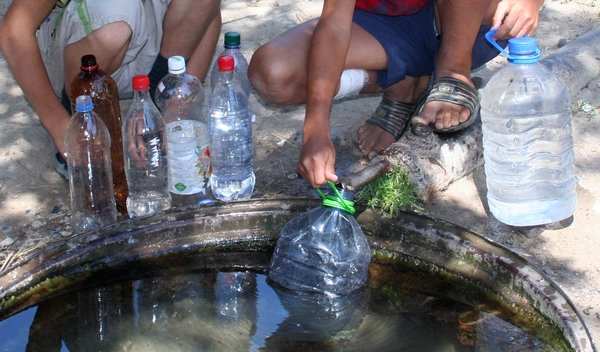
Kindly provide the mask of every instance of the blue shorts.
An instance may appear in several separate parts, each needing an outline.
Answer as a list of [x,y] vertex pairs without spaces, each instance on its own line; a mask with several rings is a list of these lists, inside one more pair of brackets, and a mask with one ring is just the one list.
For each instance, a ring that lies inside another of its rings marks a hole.
[[[407,76],[418,77],[432,74],[435,70],[435,63],[441,39],[437,34],[435,27],[434,10],[434,1],[430,1],[423,9],[413,15],[403,16],[388,16],[375,14],[356,9],[354,13],[354,22],[371,34],[382,44],[388,56],[388,70],[378,71],[378,83],[380,87],[385,88],[402,80]],[[481,25],[473,50],[472,69],[479,67],[498,55],[499,51],[484,39],[492,25]],[[506,47],[508,41],[498,41],[499,46]]]

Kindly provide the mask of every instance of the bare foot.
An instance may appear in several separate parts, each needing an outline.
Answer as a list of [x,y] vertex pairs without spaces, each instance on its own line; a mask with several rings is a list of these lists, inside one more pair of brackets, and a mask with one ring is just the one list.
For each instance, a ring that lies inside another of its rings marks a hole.
[[357,131],[358,139],[361,151],[368,159],[372,159],[380,151],[392,143],[396,142],[396,138],[390,133],[378,126],[371,123],[367,122],[359,127]]
[[[446,129],[459,125],[468,121],[471,113],[467,102],[464,106],[445,101],[435,100],[429,102],[424,106],[419,114],[411,119],[411,125],[419,124],[434,125],[437,130]],[[459,92],[465,92],[464,88],[459,87],[460,83],[473,87],[471,81],[462,76],[455,79],[460,80],[459,85],[452,86],[450,85],[444,85],[439,87],[439,91],[443,92],[447,95],[453,95],[458,99],[464,99]],[[475,94],[471,97],[477,100],[477,94],[475,90],[474,93],[465,93],[468,94]],[[431,95],[437,89],[435,85]],[[469,88],[469,90],[474,90],[474,88]],[[470,102],[474,104],[476,102]]]

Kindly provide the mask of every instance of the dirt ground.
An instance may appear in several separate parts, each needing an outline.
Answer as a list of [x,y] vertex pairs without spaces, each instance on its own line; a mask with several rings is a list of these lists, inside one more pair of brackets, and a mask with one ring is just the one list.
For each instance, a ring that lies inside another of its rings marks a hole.
[[[424,206],[426,214],[458,224],[488,237],[506,247],[519,253],[543,269],[568,295],[581,311],[596,340],[600,342],[600,269],[597,264],[600,251],[600,231],[595,227],[600,221],[600,116],[593,113],[600,104],[600,76],[596,78],[581,90],[572,92],[573,127],[578,183],[578,204],[572,224],[564,228],[524,233],[516,232],[495,220],[488,211],[485,195],[485,177],[482,166],[437,194],[433,202]],[[0,56],[0,272],[14,258],[41,247],[47,242],[71,235],[68,183],[55,172],[52,165],[51,142],[9,71],[4,57]],[[300,151],[304,106],[282,107],[268,106],[253,93],[249,99],[257,120],[254,126],[256,186],[254,197],[297,197],[312,196],[310,188],[303,180],[296,178],[296,162]],[[319,15],[323,2],[319,0],[222,0],[223,32],[238,31],[242,37],[242,51],[249,61],[255,49],[287,29]],[[540,24],[536,36],[544,57],[559,48],[559,44],[566,43],[600,25],[600,3],[596,0],[547,0],[541,13]],[[343,176],[355,168],[359,154],[356,139],[356,130],[375,109],[380,96],[368,96],[336,103],[333,107],[331,124],[338,149],[338,175]],[[499,57],[474,74],[487,79],[505,60]],[[0,15],[4,14],[11,0],[0,0]],[[590,105],[580,106],[579,101],[587,101]],[[220,42],[217,52],[222,50]]]

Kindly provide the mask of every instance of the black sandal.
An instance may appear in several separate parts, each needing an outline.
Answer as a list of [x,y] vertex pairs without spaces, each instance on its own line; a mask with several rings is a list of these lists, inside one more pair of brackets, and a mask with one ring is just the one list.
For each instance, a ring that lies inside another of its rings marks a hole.
[[471,112],[468,120],[457,125],[448,128],[440,129],[433,128],[432,130],[437,133],[449,133],[461,131],[472,125],[476,120],[479,114],[479,99],[478,92],[473,86],[455,78],[446,77],[436,79],[430,92],[426,99],[415,109],[415,115],[419,115],[426,104],[432,101],[440,101],[447,102],[466,107]]
[[372,115],[365,121],[378,126],[387,132],[393,135],[397,141],[404,133],[410,119],[418,104],[416,103],[406,103],[393,101],[383,97],[378,107]]

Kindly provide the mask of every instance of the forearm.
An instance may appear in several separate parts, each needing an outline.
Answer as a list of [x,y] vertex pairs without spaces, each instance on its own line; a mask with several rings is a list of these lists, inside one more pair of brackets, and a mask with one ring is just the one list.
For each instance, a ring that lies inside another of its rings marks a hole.
[[304,130],[305,134],[329,134],[329,114],[333,98],[337,91],[341,74],[344,68],[346,57],[350,43],[353,7],[345,5],[345,9],[338,7],[335,12],[327,10],[333,6],[325,7],[322,15],[314,31],[308,56],[307,91],[307,109]]
[[469,77],[471,66],[472,49],[479,29],[486,14],[487,10],[491,3],[489,0],[480,1],[464,0],[436,0],[437,10],[439,14],[439,21],[441,36],[442,38],[436,64],[438,76],[446,76],[451,73]]
[[32,13],[29,1],[14,1],[0,25],[0,46],[15,79],[33,108],[59,148],[63,150],[63,135],[70,118],[67,112],[60,103],[53,90],[40,53],[35,35],[37,28],[51,10],[55,2],[39,1],[35,10],[39,12]]

